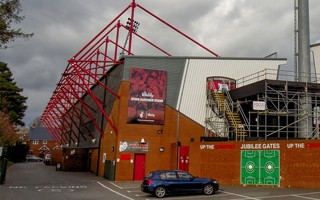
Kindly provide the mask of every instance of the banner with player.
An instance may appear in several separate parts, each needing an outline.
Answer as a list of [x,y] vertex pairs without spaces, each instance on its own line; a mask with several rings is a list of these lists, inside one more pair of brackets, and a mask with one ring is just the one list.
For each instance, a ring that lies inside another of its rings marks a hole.
[[164,124],[164,113],[166,93],[167,73],[166,71],[136,68],[130,68],[130,89],[128,109],[128,123],[143,124],[155,124],[160,125]]

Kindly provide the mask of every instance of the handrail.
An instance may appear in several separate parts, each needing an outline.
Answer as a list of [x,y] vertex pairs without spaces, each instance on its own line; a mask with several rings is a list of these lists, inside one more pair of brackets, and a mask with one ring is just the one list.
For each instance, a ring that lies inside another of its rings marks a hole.
[[[238,110],[238,111],[241,115],[243,120],[246,127],[249,127],[249,122],[243,110],[239,101],[236,102],[236,106]],[[227,96],[229,102],[233,107],[234,103],[232,99],[228,90],[225,91],[225,92]]]
[[[265,69],[263,70],[262,70],[236,80],[237,88],[259,81],[266,79],[273,80],[292,81],[296,81],[296,75],[294,71],[285,70],[271,69]],[[320,81],[320,74],[318,73],[311,73],[310,75],[311,83],[319,83]],[[303,74],[299,73],[300,77],[308,76]]]

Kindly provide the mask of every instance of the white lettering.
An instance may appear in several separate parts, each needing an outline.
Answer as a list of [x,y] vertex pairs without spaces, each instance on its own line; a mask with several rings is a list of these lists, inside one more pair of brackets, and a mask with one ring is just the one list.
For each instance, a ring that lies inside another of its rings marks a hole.
[[288,143],[287,146],[287,148],[291,149],[292,148],[305,148],[305,144],[303,143]]
[[280,144],[278,143],[268,143],[260,144],[262,143],[257,143],[255,144],[243,144],[241,145],[241,149],[278,149],[280,148]]
[[201,150],[206,149],[214,149],[214,145],[200,145],[200,148]]
[[145,92],[143,92],[140,94],[144,97],[154,98],[153,97],[155,96],[151,93]]

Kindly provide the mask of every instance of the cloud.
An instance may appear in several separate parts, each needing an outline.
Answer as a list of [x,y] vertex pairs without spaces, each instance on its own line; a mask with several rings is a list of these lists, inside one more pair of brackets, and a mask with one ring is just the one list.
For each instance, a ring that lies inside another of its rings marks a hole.
[[[29,125],[32,120],[41,115],[65,69],[70,58],[74,55],[130,4],[130,0],[97,0],[93,1],[81,0],[22,0],[22,13],[26,18],[22,23],[17,25],[25,32],[29,33],[34,32],[35,36],[28,41],[19,39],[9,45],[10,49],[0,50],[0,60],[7,63],[12,71],[18,86],[24,88],[23,94],[28,97],[28,108],[24,122]],[[294,1],[290,0],[271,0],[267,1],[261,0],[201,0],[197,1],[185,0],[139,0],[135,2],[148,10],[219,55],[230,57],[262,57],[277,51],[279,57],[289,58],[289,65],[293,66],[294,30],[294,17],[293,13]],[[213,56],[198,47],[140,9],[136,8],[135,19],[141,23],[138,33],[173,55],[194,56]],[[320,42],[320,33],[319,29],[320,19],[319,15],[320,0],[309,0],[310,10],[310,31],[312,44]],[[134,37],[133,53],[140,55],[165,55],[155,50],[138,39]],[[130,14],[130,10],[121,17],[121,22],[125,23]]]

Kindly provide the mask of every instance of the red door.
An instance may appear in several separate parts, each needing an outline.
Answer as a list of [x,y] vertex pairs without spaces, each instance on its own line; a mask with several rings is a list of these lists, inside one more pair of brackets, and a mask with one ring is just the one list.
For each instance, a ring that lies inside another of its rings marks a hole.
[[189,146],[180,146],[179,151],[179,168],[180,170],[189,171]]
[[135,154],[134,163],[134,181],[141,180],[143,180],[145,175],[145,165],[146,155],[144,154]]

